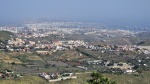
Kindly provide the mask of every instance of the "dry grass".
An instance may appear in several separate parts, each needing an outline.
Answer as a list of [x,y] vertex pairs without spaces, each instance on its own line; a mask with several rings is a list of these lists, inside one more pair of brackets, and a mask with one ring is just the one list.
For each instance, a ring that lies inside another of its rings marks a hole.
[[0,84],[46,84],[46,81],[43,79],[37,76],[33,76],[27,75],[27,76],[17,79],[3,80],[0,81]]
[[0,53],[0,60],[4,61],[6,63],[10,63],[15,62],[17,64],[22,64],[22,63],[19,59],[15,58],[13,58],[4,53]]
[[22,64],[22,63],[19,59],[15,58],[7,58],[9,59],[4,59],[2,60],[6,63],[10,63],[15,62],[17,64]]
[[38,56],[34,56],[36,55],[32,56],[28,56],[27,59],[36,61],[37,60],[44,60]]

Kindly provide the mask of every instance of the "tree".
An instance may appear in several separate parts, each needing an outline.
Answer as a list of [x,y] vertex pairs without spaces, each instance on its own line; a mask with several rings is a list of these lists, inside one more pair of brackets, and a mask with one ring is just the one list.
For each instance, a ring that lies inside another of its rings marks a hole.
[[108,78],[104,77],[101,73],[97,72],[93,72],[91,75],[92,79],[87,80],[88,83],[91,84],[116,84],[116,82],[111,82]]
[[139,67],[139,65],[136,65],[132,68],[134,69],[138,69]]
[[10,63],[12,64],[12,66],[17,64],[14,62]]

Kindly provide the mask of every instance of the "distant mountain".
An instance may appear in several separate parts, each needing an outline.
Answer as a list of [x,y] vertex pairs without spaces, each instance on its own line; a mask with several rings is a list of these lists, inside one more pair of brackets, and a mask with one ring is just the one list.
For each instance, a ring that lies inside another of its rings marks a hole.
[[138,44],[136,43],[140,41],[136,38],[112,38],[114,39],[106,40],[105,42],[106,44],[110,44],[121,45],[133,45]]
[[0,22],[0,26],[11,26],[18,27],[23,25],[25,23],[21,21],[17,21],[19,22]]
[[150,46],[150,40],[145,40],[147,41],[142,41],[137,44],[139,46]]
[[138,39],[140,39],[136,45],[141,46],[150,46],[150,31],[145,31],[147,32],[143,32],[139,33],[136,35]]
[[51,19],[47,18],[37,18],[39,19],[26,20],[25,23],[35,23],[48,22],[59,22],[63,20],[54,19],[50,18]]
[[14,21],[1,21],[0,19],[0,26],[22,26],[23,24],[30,23],[36,23],[49,22],[56,22],[65,21],[63,20],[50,18],[38,18],[36,19],[27,19]]
[[150,39],[150,32],[141,32],[143,33],[139,33],[137,36],[141,38],[148,39]]

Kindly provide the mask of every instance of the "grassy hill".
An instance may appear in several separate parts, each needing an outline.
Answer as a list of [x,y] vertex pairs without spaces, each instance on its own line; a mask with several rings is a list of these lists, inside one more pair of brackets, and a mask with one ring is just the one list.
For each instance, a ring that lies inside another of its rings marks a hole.
[[11,34],[13,37],[14,34],[8,31],[0,31],[0,41],[2,41],[2,42],[6,40],[9,40],[11,38]]

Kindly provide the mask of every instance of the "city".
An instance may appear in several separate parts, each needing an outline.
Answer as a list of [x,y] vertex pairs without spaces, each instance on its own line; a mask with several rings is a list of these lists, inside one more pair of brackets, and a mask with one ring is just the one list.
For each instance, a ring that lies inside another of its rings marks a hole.
[[149,6],[150,0],[135,0],[137,1],[129,0],[109,0],[111,1],[105,0],[0,0],[0,84],[149,84],[150,82],[150,23],[150,4]]
[[[142,70],[150,70],[150,45],[142,45],[139,39],[138,34],[142,33],[142,31],[135,32],[133,31],[118,29],[112,29],[100,28],[102,29],[94,28],[77,28],[73,25],[79,26],[74,22],[52,22],[46,23],[42,23],[26,24],[20,27],[1,27],[1,32],[9,34],[9,39],[5,40],[1,37],[1,43],[0,47],[1,53],[1,64],[7,64],[7,66],[12,66],[8,69],[15,71],[18,75],[27,74],[35,74],[39,75],[50,81],[48,82],[61,81],[62,76],[60,79],[61,74],[74,74],[73,78],[77,78],[74,73],[86,72],[90,72],[94,70],[98,70],[102,73],[127,74],[134,74],[138,75]],[[135,42],[128,42],[126,38],[131,38],[136,40],[138,38],[139,43],[135,44]],[[121,44],[113,42],[116,39],[122,39]],[[72,75],[68,75],[68,80],[72,78]],[[83,23],[80,23],[80,26],[83,26]],[[93,38],[93,41],[87,40]],[[2,78],[5,75],[1,75]],[[16,77],[22,77],[21,75]],[[51,75],[46,74],[50,73]],[[66,78],[62,78],[65,80]]]

